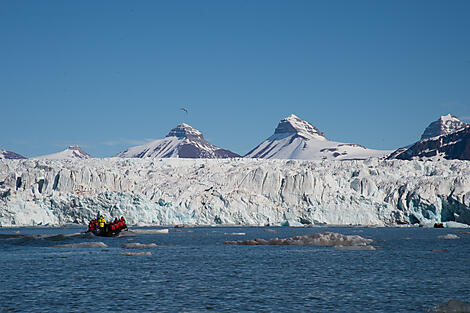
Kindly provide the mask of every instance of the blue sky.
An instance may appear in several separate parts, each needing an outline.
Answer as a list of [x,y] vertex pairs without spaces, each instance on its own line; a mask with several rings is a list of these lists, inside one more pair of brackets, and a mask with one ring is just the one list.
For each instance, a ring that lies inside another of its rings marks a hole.
[[[177,124],[184,122],[200,130],[211,143],[243,155],[272,134],[279,120],[293,113],[315,125],[331,140],[356,143],[379,149],[393,149],[415,142],[429,123],[448,112],[470,122],[470,1],[256,1],[37,1],[3,0],[0,4],[0,96],[1,116],[0,147],[29,157],[57,152],[72,144],[78,144],[95,157],[111,156],[131,146],[164,136]],[[188,107],[189,113],[181,112],[180,107]]]

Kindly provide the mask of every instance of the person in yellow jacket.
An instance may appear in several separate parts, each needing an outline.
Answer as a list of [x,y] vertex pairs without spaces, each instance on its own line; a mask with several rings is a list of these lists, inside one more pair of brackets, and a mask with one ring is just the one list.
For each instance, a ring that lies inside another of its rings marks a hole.
[[99,227],[102,228],[105,226],[106,222],[106,221],[101,215],[98,221],[99,223]]

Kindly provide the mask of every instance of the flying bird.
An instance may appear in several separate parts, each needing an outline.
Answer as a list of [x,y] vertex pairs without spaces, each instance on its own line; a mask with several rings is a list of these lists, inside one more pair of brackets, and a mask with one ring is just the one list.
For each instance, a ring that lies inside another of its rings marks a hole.
[[185,108],[181,108],[179,109],[184,111],[184,112],[188,113],[188,110]]

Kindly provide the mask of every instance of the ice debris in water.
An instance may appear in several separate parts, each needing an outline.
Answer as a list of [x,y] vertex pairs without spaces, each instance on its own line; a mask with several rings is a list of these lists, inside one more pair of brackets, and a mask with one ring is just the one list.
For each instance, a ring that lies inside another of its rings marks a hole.
[[153,243],[149,244],[133,243],[126,243],[128,244],[124,244],[120,245],[120,248],[133,249],[141,249],[156,248],[158,247],[157,244]]
[[125,253],[120,253],[121,255],[128,256],[150,256],[152,255],[151,252],[123,252]]
[[466,224],[461,223],[453,221],[448,221],[450,222],[445,222],[444,225],[447,228],[470,228],[470,226]]
[[367,245],[357,246],[359,245],[347,246],[339,245],[334,247],[335,250],[344,251],[361,251],[359,250],[368,251],[372,251],[377,249],[373,246]]
[[453,299],[448,301],[433,308],[432,312],[441,313],[470,313],[470,303],[465,302],[455,299]]
[[132,232],[138,234],[168,234],[169,232],[169,230],[167,229],[133,229]]
[[364,238],[357,235],[345,235],[337,233],[327,232],[322,233],[318,233],[281,239],[275,238],[269,240],[259,239],[240,241],[225,241],[224,244],[251,245],[302,245],[325,246],[366,246],[374,240]]
[[108,247],[105,243],[101,242],[83,242],[85,243],[79,243],[69,244],[57,245],[53,247],[66,248],[104,248]]
[[459,239],[460,237],[454,234],[446,234],[448,235],[444,235],[438,236],[438,238],[443,239]]

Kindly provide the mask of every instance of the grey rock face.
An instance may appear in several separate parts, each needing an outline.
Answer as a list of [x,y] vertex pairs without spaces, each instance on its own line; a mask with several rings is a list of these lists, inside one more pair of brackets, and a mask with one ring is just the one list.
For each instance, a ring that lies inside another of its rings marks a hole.
[[195,140],[204,140],[202,133],[198,130],[184,123],[181,124],[172,129],[166,137],[176,137],[180,139],[184,139],[185,138]]
[[72,151],[72,155],[77,158],[91,158],[91,155],[84,151],[80,146],[76,145],[72,145],[67,148],[68,150]]
[[287,118],[282,119],[275,130],[275,134],[296,134],[302,137],[306,137],[309,133],[310,135],[315,134],[324,137],[324,133],[311,124],[305,121],[294,115],[292,115]]

